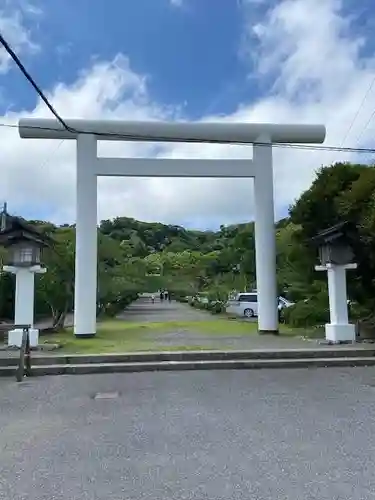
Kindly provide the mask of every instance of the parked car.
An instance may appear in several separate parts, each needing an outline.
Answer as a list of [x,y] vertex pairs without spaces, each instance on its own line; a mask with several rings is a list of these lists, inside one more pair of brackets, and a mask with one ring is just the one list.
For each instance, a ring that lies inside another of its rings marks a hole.
[[258,315],[258,304],[257,293],[251,292],[244,292],[236,295],[235,299],[229,299],[226,305],[226,313],[238,316],[244,316],[249,318],[254,317]]
[[[249,318],[253,317],[258,316],[258,297],[256,292],[243,292],[237,294],[235,298],[229,299],[226,305],[226,313],[238,316],[243,316]],[[295,304],[285,298],[280,296],[278,298],[278,302],[277,306],[279,311],[286,308],[291,306]]]
[[284,297],[283,296],[279,296],[278,299],[278,310],[280,311],[285,308],[291,307],[291,306],[295,305],[295,303],[290,301]]

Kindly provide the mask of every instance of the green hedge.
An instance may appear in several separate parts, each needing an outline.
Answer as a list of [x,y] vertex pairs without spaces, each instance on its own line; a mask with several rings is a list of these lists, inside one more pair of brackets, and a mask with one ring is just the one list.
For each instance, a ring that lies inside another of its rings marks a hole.
[[311,300],[306,303],[302,301],[297,303],[293,306],[283,309],[281,315],[285,323],[293,327],[308,327],[322,325],[329,322],[329,310],[327,305],[317,300]]
[[203,303],[198,301],[192,297],[189,301],[189,305],[195,308],[202,310],[206,310],[212,313],[213,314],[219,314],[225,312],[225,303],[221,301],[211,301],[207,303]]
[[104,305],[100,313],[100,316],[110,317],[114,317],[118,314],[122,312],[125,308],[137,299],[139,295],[135,291],[134,293],[130,292],[111,301]]

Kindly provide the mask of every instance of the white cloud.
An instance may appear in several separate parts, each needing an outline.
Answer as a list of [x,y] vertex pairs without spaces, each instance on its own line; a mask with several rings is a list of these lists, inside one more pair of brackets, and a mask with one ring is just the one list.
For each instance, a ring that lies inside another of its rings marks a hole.
[[182,7],[183,5],[184,0],[169,0],[171,5],[175,7]]
[[[246,31],[252,36],[252,47],[259,55],[257,70],[259,78],[272,77],[274,84],[267,96],[253,103],[245,103],[232,115],[224,118],[231,121],[294,123],[326,123],[328,131],[327,143],[336,145],[341,143],[369,85],[375,77],[375,58],[363,59],[359,51],[365,41],[352,33],[349,21],[342,16],[341,3],[336,0],[285,0],[269,11],[263,19],[255,24],[249,14]],[[252,183],[239,180],[149,179],[105,178],[99,182],[99,218],[125,215],[145,220],[160,220],[176,223],[190,219],[216,220],[225,223],[248,219],[252,216]],[[55,152],[57,144],[51,141],[20,140],[16,130],[0,129],[4,166],[0,186],[0,200],[7,199],[13,211],[29,203],[48,206],[53,219],[60,222],[74,219],[74,145],[67,141]],[[69,86],[58,84],[48,95],[63,117],[74,117],[140,119],[178,119],[179,110],[172,110],[152,101],[148,93],[146,78],[135,73],[124,56],[118,56],[114,61],[98,63],[81,74],[77,82]],[[337,159],[354,159],[348,155],[319,151],[299,151],[274,148],[275,198],[277,211],[289,204],[309,185],[317,168]],[[249,147],[181,144],[155,146],[139,143],[105,143],[101,147],[107,154],[128,156],[159,155],[178,157],[252,157]],[[375,85],[349,134],[346,145],[354,145],[375,107]],[[373,124],[362,134],[361,145],[367,145],[373,136]],[[31,115],[36,116],[50,116],[44,106],[40,102]],[[14,121],[28,113],[9,114],[0,120]]]
[[[32,35],[25,23],[26,19],[31,16],[40,15],[41,11],[32,4],[28,2],[23,2],[16,6],[12,2],[12,9],[9,8],[10,3],[5,0],[5,2],[0,10],[0,32],[18,56],[28,53],[35,53],[40,50],[40,46],[33,40]],[[0,49],[0,74],[8,72],[11,62],[10,57],[2,46]]]

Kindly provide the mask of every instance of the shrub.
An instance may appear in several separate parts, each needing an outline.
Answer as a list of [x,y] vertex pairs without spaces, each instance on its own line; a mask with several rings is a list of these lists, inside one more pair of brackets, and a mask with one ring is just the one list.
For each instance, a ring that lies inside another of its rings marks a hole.
[[171,298],[179,302],[187,303],[191,297],[190,297],[188,292],[184,291],[180,291],[170,290],[171,296]]
[[185,296],[179,296],[181,297],[176,297],[176,300],[182,303],[186,303],[188,302],[188,298]]
[[353,303],[349,305],[349,317],[351,321],[354,321],[363,320],[373,316],[373,308],[367,304],[360,304],[356,302],[353,302]]
[[213,301],[208,304],[207,305],[208,310],[213,314],[219,314],[224,312],[225,310],[225,303],[221,301],[217,300],[218,301]]
[[194,301],[193,306],[198,309],[205,310],[208,308],[209,304],[200,302],[198,301]]
[[99,317],[114,317],[125,309],[129,305],[133,302],[139,297],[137,293],[128,292],[121,296],[116,297],[106,303],[101,306],[99,313]]
[[325,304],[317,300],[311,300],[308,302],[299,302],[289,308],[285,308],[282,312],[283,317],[286,323],[293,327],[308,327],[321,325],[329,322],[329,309]]

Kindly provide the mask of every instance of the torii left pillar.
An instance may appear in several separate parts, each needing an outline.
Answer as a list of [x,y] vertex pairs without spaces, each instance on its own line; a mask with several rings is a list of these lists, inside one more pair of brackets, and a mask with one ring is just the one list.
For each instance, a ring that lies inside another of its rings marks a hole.
[[270,139],[266,134],[257,139],[258,144],[254,144],[253,151],[253,159],[256,171],[254,179],[255,219],[255,247],[256,269],[256,280],[258,299],[258,330],[260,334],[279,334],[277,299],[276,258],[276,249],[274,205],[272,145]]
[[[42,274],[46,272],[46,268],[39,265],[29,267],[7,266],[3,266],[3,271],[15,274],[16,279],[15,296],[15,316],[14,321],[15,325],[32,325],[29,331],[30,339],[30,346],[34,347],[38,346],[39,338],[39,330],[34,327],[34,312],[35,274]],[[21,347],[23,331],[22,329],[12,329],[8,335],[8,346]]]
[[75,262],[75,284],[74,307],[74,332],[77,337],[93,337],[96,332],[97,277],[97,177],[94,169],[97,159],[97,140],[94,135],[80,134],[77,138],[76,208],[76,239]]

